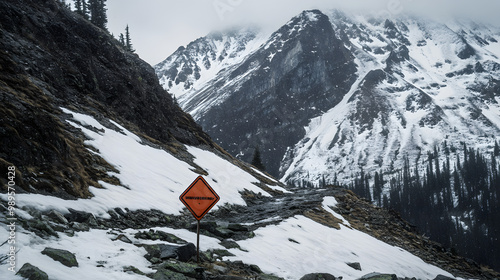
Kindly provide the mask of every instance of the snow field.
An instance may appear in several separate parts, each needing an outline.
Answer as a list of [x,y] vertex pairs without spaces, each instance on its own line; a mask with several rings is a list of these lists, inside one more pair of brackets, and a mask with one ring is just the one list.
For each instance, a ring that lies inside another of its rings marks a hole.
[[[323,208],[344,221],[340,230],[324,226],[302,215],[298,215],[283,221],[276,225],[272,225],[257,229],[254,238],[237,242],[243,250],[235,249],[230,250],[235,256],[226,258],[233,261],[241,260],[245,263],[257,264],[264,272],[274,274],[287,279],[299,279],[305,274],[318,272],[329,273],[337,277],[341,276],[347,280],[357,279],[369,273],[375,272],[395,274],[399,277],[415,277],[419,279],[433,279],[439,274],[452,277],[452,275],[441,269],[426,263],[419,258],[400,248],[389,245],[366,234],[348,227],[349,223],[340,215],[334,212],[329,206],[335,207],[337,201],[332,197],[324,197]],[[345,263],[359,262],[361,266],[361,271],[356,270]]]
[[[58,280],[67,279],[95,280],[100,279],[127,280],[146,280],[151,278],[130,272],[125,272],[123,267],[133,266],[145,273],[154,273],[155,271],[148,267],[152,264],[143,257],[147,252],[144,248],[138,247],[134,244],[165,244],[167,242],[137,239],[133,236],[139,231],[146,231],[150,229],[128,229],[123,231],[91,229],[87,232],[76,232],[73,237],[62,234],[57,238],[43,239],[30,232],[23,230],[17,232],[15,247],[20,249],[16,255],[16,272],[26,263],[30,263],[48,274],[50,279]],[[79,266],[70,268],[40,253],[47,247],[66,250],[75,254]],[[173,234],[180,238],[192,243],[196,244],[196,233],[187,230],[159,227],[153,229]],[[200,246],[202,251],[213,249],[226,249],[218,244],[220,240],[200,234]],[[0,274],[0,279],[24,279],[1,267]],[[113,241],[121,233],[131,240],[133,245],[119,240]],[[0,236],[7,236],[8,232],[5,227],[0,227]]]

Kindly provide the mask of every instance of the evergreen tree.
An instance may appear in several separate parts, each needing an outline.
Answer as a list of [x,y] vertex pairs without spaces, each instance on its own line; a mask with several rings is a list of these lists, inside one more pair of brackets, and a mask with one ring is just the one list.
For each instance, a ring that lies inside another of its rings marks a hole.
[[119,37],[119,41],[122,47],[126,48],[125,38],[123,34],[124,33],[120,33]]
[[382,176],[380,176],[378,172],[375,172],[374,182],[373,191],[373,197],[374,199],[380,207],[382,204],[382,200],[381,202],[382,196],[383,185]]
[[85,19],[89,19],[89,16],[88,5],[86,1],[87,0],[75,0],[74,4],[75,8],[75,12],[79,14],[85,18]]
[[75,0],[74,3],[75,8],[75,12],[79,14],[82,14],[83,9],[82,8],[82,0]]
[[495,141],[494,150],[494,156],[500,156],[500,149],[499,145],[497,141]]
[[89,0],[89,3],[90,19],[93,24],[101,28],[106,30],[107,21],[106,8],[106,0]]
[[265,167],[263,163],[262,163],[260,151],[258,147],[256,147],[254,151],[253,157],[251,163],[254,166],[258,169],[262,171],[265,171]]
[[[382,174],[376,172],[373,181],[373,195],[376,202],[382,196],[380,204],[387,208],[391,208],[400,213],[403,218],[416,225],[422,233],[447,247],[453,246],[458,253],[482,263],[492,266],[496,269],[500,269],[499,265],[500,257],[500,214],[500,165],[494,151],[487,157],[478,150],[468,148],[464,145],[463,157],[457,154],[453,171],[446,149],[440,151],[436,149],[428,155],[425,163],[426,169],[424,174],[420,176],[418,167],[411,169],[406,159],[403,168],[388,180],[390,191],[388,195],[380,195],[380,189],[383,184]],[[350,188],[360,196],[369,197],[370,193],[366,191],[367,179],[372,177],[362,171],[350,184]],[[447,156],[441,163],[440,159],[443,155]]]
[[129,27],[127,24],[125,31],[125,47],[128,51],[132,52],[136,51],[133,48],[131,41],[129,29]]

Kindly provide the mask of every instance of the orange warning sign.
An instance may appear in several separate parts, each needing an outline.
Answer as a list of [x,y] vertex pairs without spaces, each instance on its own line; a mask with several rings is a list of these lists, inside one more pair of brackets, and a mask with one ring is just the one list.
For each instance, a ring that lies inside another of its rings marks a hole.
[[180,199],[198,221],[202,219],[205,214],[221,199],[217,194],[209,185],[202,176],[198,176],[194,181],[184,192],[180,197]]

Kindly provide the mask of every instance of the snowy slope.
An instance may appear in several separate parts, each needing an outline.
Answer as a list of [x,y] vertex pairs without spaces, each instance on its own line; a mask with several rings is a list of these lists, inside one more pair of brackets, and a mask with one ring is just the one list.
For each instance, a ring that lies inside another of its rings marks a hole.
[[[80,199],[76,201],[66,200],[60,198],[35,194],[19,194],[18,206],[34,206],[42,210],[55,208],[63,213],[67,213],[69,208],[84,211],[89,211],[99,216],[109,217],[108,211],[117,207],[133,210],[146,209],[144,210],[156,209],[168,214],[178,214],[182,211],[184,206],[179,200],[179,196],[199,174],[194,172],[195,167],[187,162],[178,159],[171,154],[163,150],[149,146],[138,137],[118,124],[112,121],[116,128],[107,128],[90,116],[63,109],[65,113],[73,115],[73,119],[69,121],[71,125],[82,130],[89,139],[85,143],[94,148],[100,156],[117,168],[119,172],[110,174],[119,179],[122,185],[118,186],[104,182],[100,182],[105,188],[92,188],[93,197],[89,199]],[[246,205],[239,192],[246,190],[265,195],[271,195],[255,185],[259,180],[240,168],[212,153],[196,147],[187,147],[187,151],[194,157],[194,163],[202,167],[209,175],[205,177],[209,184],[217,182],[213,189],[218,193],[224,194],[214,209],[228,203],[238,205]]]
[[[303,216],[295,216],[275,226],[267,226],[256,231],[256,237],[252,239],[238,242],[244,251],[234,249],[230,251],[236,255],[230,260],[242,260],[247,263],[255,263],[262,269],[288,279],[299,279],[298,275],[304,275],[320,271],[324,273],[328,272],[336,276],[343,276],[343,279],[350,280],[358,279],[365,275],[367,271],[383,273],[391,271],[399,277],[415,277],[419,279],[433,279],[438,275],[453,276],[439,268],[428,264],[403,249],[391,246],[359,231],[351,229],[341,224],[341,230],[329,228]],[[355,270],[345,263],[362,262],[362,271]],[[277,248],[276,244],[283,244]]]
[[[339,230],[324,226],[302,215],[297,215],[273,225],[258,228],[253,238],[236,242],[243,250],[231,249],[234,256],[225,258],[232,261],[242,260],[246,263],[259,265],[265,272],[289,279],[298,279],[306,273],[328,271],[345,279],[354,279],[371,272],[384,272],[422,279],[434,279],[438,274],[452,276],[447,272],[428,264],[404,250],[384,243],[352,228],[342,216],[334,211],[337,201],[332,197],[325,197],[322,206],[327,211],[344,222]],[[51,210],[67,213],[70,208],[92,213],[98,217],[110,218],[108,211],[117,207],[128,211],[157,209],[166,214],[180,215],[184,208],[178,197],[198,174],[194,172],[194,165],[179,159],[161,149],[150,146],[133,133],[111,120],[106,126],[90,116],[63,109],[71,118],[67,120],[72,126],[83,131],[88,139],[86,143],[90,149],[101,156],[119,171],[112,174],[120,180],[121,186],[100,182],[105,189],[91,188],[94,197],[89,199],[69,200],[35,194],[17,194],[16,216],[31,219],[28,209],[34,208],[44,212]],[[128,229],[122,230],[102,229],[92,229],[45,239],[22,227],[16,231],[17,268],[28,262],[50,275],[50,279],[150,279],[124,270],[125,265],[132,265],[144,273],[154,273],[150,262],[143,257],[146,253],[146,249],[133,245],[139,243],[156,244],[160,242],[139,240],[134,236],[138,231],[151,229]],[[194,157],[193,162],[208,173],[205,177],[222,199],[212,211],[231,204],[245,206],[241,191],[247,190],[272,199],[272,195],[255,185],[259,180],[239,167],[211,152],[188,146],[187,151]],[[80,266],[69,268],[40,253],[46,247],[70,250],[75,255]],[[189,242],[195,242],[196,234],[191,231],[166,227],[153,228],[170,233]],[[202,250],[224,249],[219,239],[201,235]],[[361,262],[364,270],[359,271],[347,266],[345,262]],[[121,234],[130,239],[133,244],[114,240]],[[0,275],[8,275],[10,279],[22,279],[2,269]],[[7,227],[0,227],[0,236],[5,237],[9,234]],[[266,185],[271,189],[289,192],[277,186]],[[0,194],[0,200],[8,200],[6,194]],[[284,203],[276,199],[275,204]],[[311,257],[305,261],[304,255]],[[291,243],[288,237],[296,241]],[[272,182],[273,178],[265,177]]]

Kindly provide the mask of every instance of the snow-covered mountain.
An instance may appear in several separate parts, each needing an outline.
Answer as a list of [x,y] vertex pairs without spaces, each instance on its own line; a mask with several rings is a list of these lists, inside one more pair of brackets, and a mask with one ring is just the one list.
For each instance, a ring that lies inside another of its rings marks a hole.
[[[288,182],[305,180],[316,182],[321,180],[332,181],[335,176],[342,182],[347,182],[362,170],[389,172],[399,169],[405,156],[412,162],[421,162],[421,157],[435,148],[441,149],[445,146],[459,152],[464,145],[491,151],[495,142],[500,139],[500,29],[487,25],[464,20],[441,22],[420,17],[403,15],[389,19],[332,11],[324,12],[315,10],[302,12],[275,32],[257,49],[255,43],[245,52],[234,53],[234,64],[223,67],[214,77],[203,76],[203,86],[177,92],[179,104],[196,119],[209,134],[228,151],[248,161],[256,145],[260,147],[263,160],[270,173]],[[166,89],[175,80],[163,74],[166,70],[164,62],[155,68]],[[196,51],[190,43],[183,53]],[[197,63],[197,67],[203,70],[204,65]]]
[[[193,96],[189,92],[196,92],[205,87],[210,86],[214,86],[214,80],[220,74],[221,70],[239,63],[263,43],[267,36],[256,27],[248,28],[236,28],[222,32],[213,32],[206,36],[198,39],[194,41],[185,47],[179,47],[171,56],[154,67],[160,80],[166,90],[178,99],[180,103],[190,106],[191,111],[200,104],[192,103],[188,100]],[[217,103],[217,100],[222,100],[224,96],[210,96],[206,103]]]

